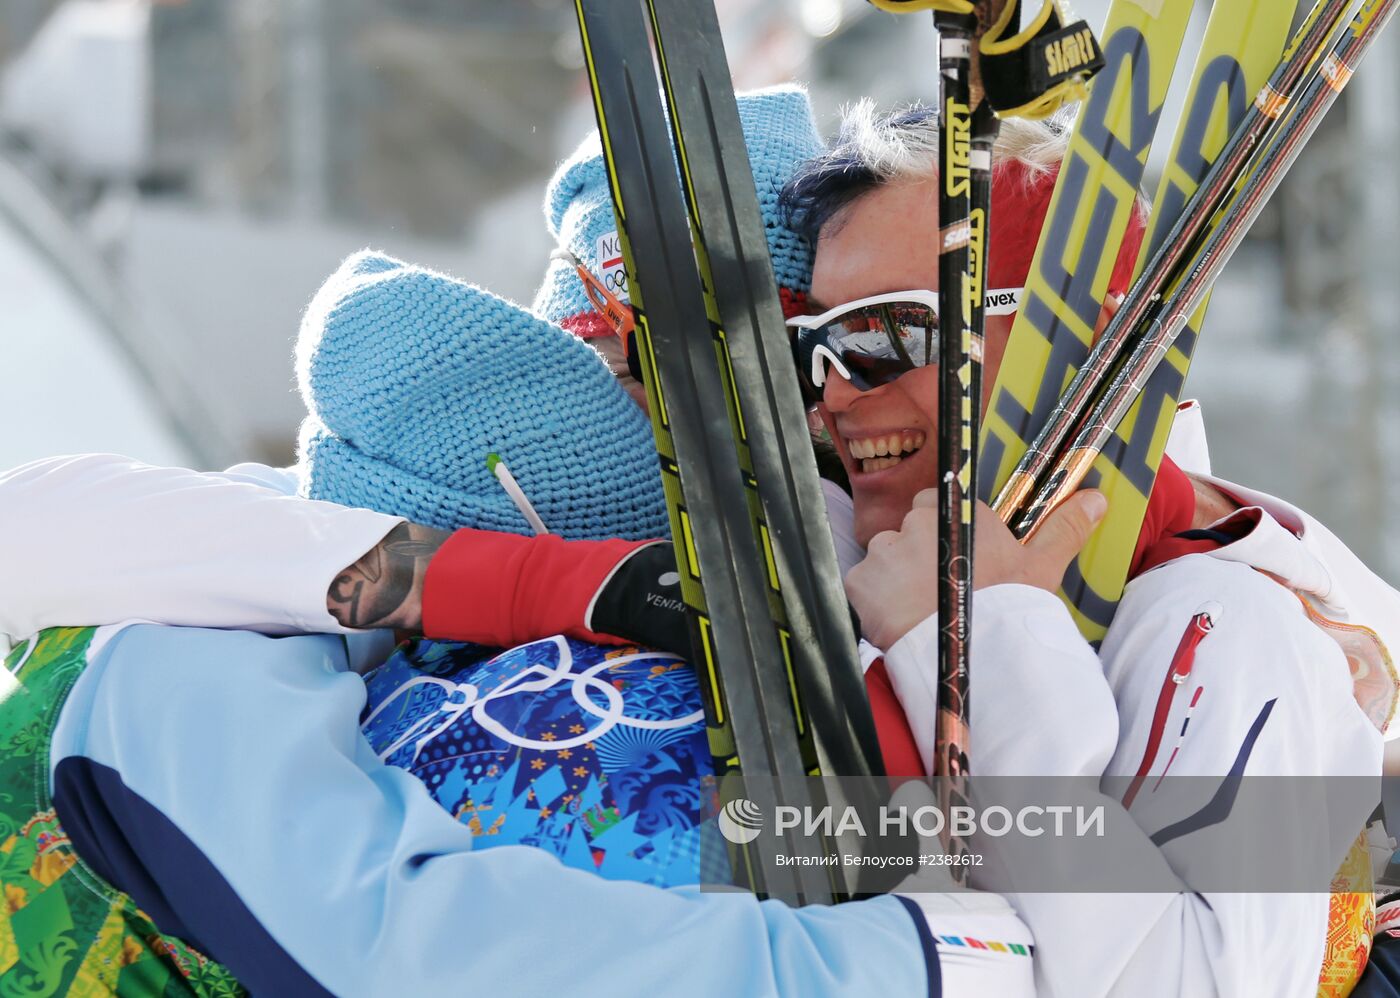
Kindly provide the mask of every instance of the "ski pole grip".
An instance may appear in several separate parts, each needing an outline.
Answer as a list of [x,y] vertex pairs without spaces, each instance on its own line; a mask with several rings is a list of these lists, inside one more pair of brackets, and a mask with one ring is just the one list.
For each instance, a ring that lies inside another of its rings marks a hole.
[[1082,20],[1067,24],[1058,0],[1046,0],[1038,14],[1020,31],[1015,30],[1020,20],[1020,0],[1009,3],[980,38],[978,67],[984,95],[999,117],[1045,118],[1069,103],[1085,97],[1087,81],[1105,65],[1099,43],[1088,25]]

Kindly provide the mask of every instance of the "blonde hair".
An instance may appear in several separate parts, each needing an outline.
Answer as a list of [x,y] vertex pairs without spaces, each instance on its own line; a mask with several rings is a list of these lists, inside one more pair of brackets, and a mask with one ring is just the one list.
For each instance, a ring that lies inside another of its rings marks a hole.
[[[880,184],[899,179],[920,179],[936,174],[939,157],[940,122],[936,109],[916,104],[894,115],[879,112],[874,102],[866,97],[845,109],[838,144],[850,158],[860,162]],[[1077,106],[1071,106],[1044,120],[1008,119],[1002,121],[994,149],[994,158],[1017,161],[1027,168],[1027,175],[1039,178],[1054,172],[1060,164],[1068,147],[1069,131]]]
[[[938,174],[940,121],[936,108],[918,103],[892,112],[880,112],[872,100],[863,99],[845,109],[839,136],[827,151],[802,165],[785,186],[779,201],[787,224],[814,244],[823,225],[864,192],[893,181],[926,179]],[[1002,122],[994,148],[994,162],[1018,164],[1018,180],[1028,192],[1057,171],[1067,151],[1076,106],[1071,106],[1044,120],[1008,119]]]

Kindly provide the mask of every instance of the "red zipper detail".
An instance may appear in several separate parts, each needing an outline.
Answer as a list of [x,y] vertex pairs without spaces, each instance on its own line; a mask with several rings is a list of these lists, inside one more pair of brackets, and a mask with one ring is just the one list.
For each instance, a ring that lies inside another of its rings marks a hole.
[[1193,711],[1203,692],[1203,686],[1197,686],[1194,694],[1188,706],[1186,716],[1183,720],[1182,726],[1179,732],[1177,741],[1165,767],[1154,783],[1153,792],[1157,790],[1164,777],[1168,774],[1183,741]]
[[1200,611],[1193,616],[1173,655],[1159,694],[1144,755],[1137,772],[1123,798],[1124,808],[1130,807],[1147,775],[1158,751],[1175,693],[1189,676],[1194,665],[1196,648],[1213,627],[1213,621],[1209,613]]

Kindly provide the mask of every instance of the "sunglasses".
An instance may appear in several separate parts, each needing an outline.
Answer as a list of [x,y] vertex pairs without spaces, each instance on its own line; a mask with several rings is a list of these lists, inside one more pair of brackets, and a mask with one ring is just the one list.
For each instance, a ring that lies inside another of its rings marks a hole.
[[[909,290],[868,297],[834,307],[818,315],[796,317],[788,321],[795,361],[805,400],[812,404],[821,401],[830,368],[862,392],[880,387],[917,368],[937,364],[939,351],[939,293],[927,290]],[[1022,288],[990,290],[986,294],[986,315],[1006,315],[1017,311]]]
[[[842,304],[818,315],[794,317],[785,323],[792,331],[792,346],[803,397],[810,405],[822,400],[828,365],[862,392],[888,384],[909,371],[937,362],[939,342],[938,293],[926,290],[912,290],[873,296]],[[573,253],[561,248],[550,254],[574,267],[592,307],[611,325],[624,346],[629,372],[640,383],[642,376],[632,313]],[[1018,311],[1022,288],[988,290],[984,298],[987,316],[1012,314]]]

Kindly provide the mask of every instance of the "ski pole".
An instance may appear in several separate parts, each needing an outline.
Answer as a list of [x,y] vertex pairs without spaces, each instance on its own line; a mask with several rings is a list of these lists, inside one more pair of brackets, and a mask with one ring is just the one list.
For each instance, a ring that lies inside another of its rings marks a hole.
[[[986,264],[990,231],[992,152],[999,124],[985,90],[973,102],[970,83],[973,36],[995,33],[996,43],[981,53],[984,72],[989,55],[998,67],[994,81],[1003,95],[1015,94],[1007,113],[1039,117],[1082,89],[1082,81],[1101,65],[1096,42],[1074,47],[1077,57],[1050,72],[1045,54],[1065,35],[1076,35],[1083,26],[1062,27],[1057,4],[1047,1],[1030,29],[1011,38],[1003,38],[1019,15],[1020,0],[986,0],[976,4],[959,0],[870,0],[875,6],[898,11],[932,8],[940,47],[939,306],[940,311],[938,465],[940,542],[938,564],[939,661],[938,670],[939,707],[935,735],[935,765],[940,805],[945,812],[968,801],[969,680],[977,444],[980,424]],[[967,851],[967,842],[945,830],[943,843],[953,862],[953,879],[965,883],[969,870],[958,861]],[[1028,67],[1037,60],[1045,64],[1037,73]],[[1027,82],[1039,78],[1039,91]]]
[[[968,674],[970,651],[975,458],[980,412],[981,329],[973,324],[983,316],[982,299],[988,205],[984,205],[976,224],[972,217],[973,156],[970,82],[972,46],[978,22],[977,5],[967,0],[933,0],[921,3],[871,1],[877,6],[898,11],[931,8],[939,46],[939,185],[937,246],[939,269],[939,380],[937,464],[939,503],[939,547],[937,565],[938,620],[938,708],[935,733],[934,771],[940,808],[946,816],[967,801],[969,731]],[[969,868],[959,860],[969,852],[967,842],[944,825],[943,844],[951,860],[953,880],[965,884]],[[991,143],[995,136],[995,118],[986,110],[977,152],[979,172],[985,174],[987,201],[990,195]]]
[[[937,570],[939,630],[938,649],[938,712],[935,739],[935,768],[940,806],[946,816],[966,802],[969,746],[968,671],[970,647],[974,493],[972,487],[980,400],[972,398],[972,317],[965,288],[971,237],[971,118],[969,82],[974,14],[935,9],[933,18],[938,34],[940,75],[940,113],[938,231],[940,315],[938,433],[939,548]],[[959,864],[969,847],[963,837],[947,832],[945,845],[955,881],[966,882],[968,868]]]
[[991,506],[1020,536],[1027,503],[1045,479],[1066,441],[1094,402],[1101,387],[1132,342],[1148,312],[1161,301],[1161,295],[1190,252],[1194,243],[1250,165],[1250,160],[1293,97],[1307,69],[1319,58],[1355,0],[1319,0],[1294,36],[1281,61],[1123,301],[1121,305]]
[[1174,282],[1167,298],[1138,336],[1128,356],[1121,362],[1069,447],[1064,451],[1012,530],[1027,537],[1045,516],[1075,490],[1196,307],[1215,280],[1329,108],[1346,85],[1366,51],[1394,13],[1397,0],[1366,0],[1297,100],[1276,138],[1261,150],[1251,171],[1244,177],[1221,218],[1192,258],[1191,267]]

